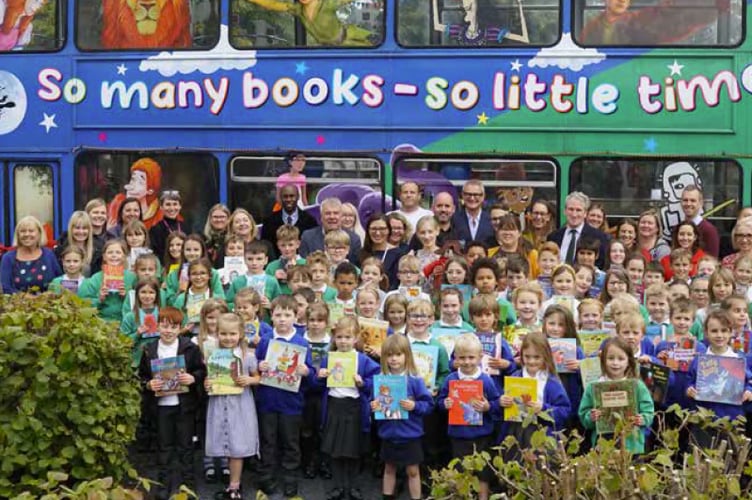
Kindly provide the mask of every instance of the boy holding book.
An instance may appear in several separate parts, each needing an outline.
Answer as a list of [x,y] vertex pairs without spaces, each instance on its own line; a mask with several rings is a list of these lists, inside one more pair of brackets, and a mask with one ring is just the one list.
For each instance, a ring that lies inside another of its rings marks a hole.
[[267,309],[270,307],[270,302],[276,298],[281,292],[278,281],[272,276],[267,275],[264,270],[268,262],[267,245],[261,241],[253,241],[246,247],[245,254],[246,265],[248,270],[246,275],[236,278],[232,283],[226,297],[228,304],[233,305],[235,296],[240,289],[248,287],[252,288],[258,292],[261,298],[261,302],[262,308]]
[[484,372],[492,378],[499,392],[503,392],[503,376],[512,374],[516,368],[513,351],[509,344],[496,329],[498,324],[499,308],[492,295],[480,294],[472,298],[469,304],[469,314],[475,331],[475,335],[481,343],[482,348],[481,365]]
[[337,294],[337,290],[329,285],[329,272],[330,266],[328,258],[323,251],[315,251],[307,256],[307,265],[311,280],[311,289],[315,292],[317,297],[327,303],[333,302],[336,298]]
[[267,275],[272,276],[277,280],[280,285],[281,294],[290,294],[290,288],[288,284],[288,270],[291,265],[301,265],[307,262],[297,253],[300,246],[300,233],[297,227],[289,225],[283,225],[276,230],[277,246],[280,253],[280,258],[269,263],[266,267],[265,271]]

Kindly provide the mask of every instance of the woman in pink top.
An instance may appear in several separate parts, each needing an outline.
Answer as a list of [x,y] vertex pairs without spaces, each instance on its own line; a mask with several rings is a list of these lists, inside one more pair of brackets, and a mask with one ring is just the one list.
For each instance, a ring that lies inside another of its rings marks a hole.
[[290,167],[290,172],[279,175],[276,185],[276,201],[275,210],[281,209],[280,191],[283,186],[293,184],[298,190],[300,196],[298,204],[301,208],[308,205],[306,186],[306,176],[301,172],[305,169],[306,158],[304,154],[297,152],[290,152],[287,157],[287,162]]

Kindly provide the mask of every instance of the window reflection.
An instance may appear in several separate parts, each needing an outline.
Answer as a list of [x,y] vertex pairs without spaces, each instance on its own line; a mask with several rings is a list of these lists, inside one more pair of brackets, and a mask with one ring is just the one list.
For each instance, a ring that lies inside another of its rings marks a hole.
[[59,49],[62,45],[61,28],[62,24],[60,7],[57,0],[0,0],[0,51],[49,51]]

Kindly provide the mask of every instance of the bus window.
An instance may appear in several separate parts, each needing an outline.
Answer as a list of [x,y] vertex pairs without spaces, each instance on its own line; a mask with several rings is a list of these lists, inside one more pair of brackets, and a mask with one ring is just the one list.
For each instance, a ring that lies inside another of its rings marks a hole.
[[520,159],[496,157],[443,157],[422,155],[414,157],[410,156],[399,158],[396,162],[396,183],[402,184],[406,181],[414,181],[422,188],[424,208],[429,208],[435,195],[441,192],[448,192],[453,195],[458,206],[462,186],[469,180],[481,180],[485,189],[484,209],[488,209],[495,204],[499,204],[507,210],[517,214],[524,214],[535,200],[542,199],[556,203],[556,179],[557,165],[550,159]]
[[10,0],[0,0],[0,52],[11,51],[52,51],[59,50],[64,42],[63,30],[64,24],[64,9],[61,1],[55,0],[16,1]]
[[742,42],[743,5],[742,0],[575,0],[575,39],[582,46],[735,46]]
[[141,200],[143,221],[150,228],[158,219],[160,213],[158,199],[161,192],[174,190],[179,192],[182,200],[182,213],[191,232],[202,232],[209,208],[219,201],[219,176],[217,160],[211,154],[197,153],[170,154],[166,153],[98,152],[83,152],[75,158],[75,179],[77,188],[74,198],[76,208],[80,208],[93,198],[103,198],[108,204],[108,229],[116,226],[118,209],[127,196]]
[[103,2],[76,1],[76,43],[81,50],[129,50],[136,49],[152,50],[165,49],[208,49],[216,45],[219,38],[219,0],[110,0]]
[[[380,162],[374,158],[316,155],[306,157],[304,170],[306,203],[302,200],[298,203],[302,207],[312,207],[314,215],[318,215],[318,206],[324,198],[335,197],[344,202],[352,203],[358,210],[361,220],[365,220],[370,214],[384,211],[384,203],[382,187],[382,167]],[[239,156],[232,159],[230,165],[230,198],[233,208],[242,207],[248,210],[259,224],[271,214],[276,205],[276,190],[284,181],[278,182],[279,176],[289,171],[289,162],[285,157],[270,155],[268,156]]]
[[275,47],[280,48],[309,47],[376,47],[382,43],[384,36],[385,0],[315,0],[304,2],[289,0],[231,0],[230,27],[230,41],[233,46],[239,48]]
[[14,208],[14,224],[22,218],[29,215],[36,217],[43,225],[50,241],[54,235],[54,208],[53,169],[51,165],[43,164],[16,164],[13,170]]
[[718,228],[720,235],[729,234],[734,224],[742,195],[742,174],[739,164],[730,160],[711,160],[675,159],[671,160],[592,158],[576,160],[571,166],[569,179],[570,191],[581,191],[590,196],[591,201],[602,204],[610,224],[615,225],[623,218],[635,218],[647,208],[659,208],[665,237],[670,238],[670,231],[684,218],[680,201],[684,188],[689,185],[697,185],[704,193],[704,212]]
[[559,23],[560,1],[554,0],[399,0],[397,15],[397,37],[400,44],[406,47],[440,47],[450,46],[469,48],[529,45],[543,46],[555,44],[559,37]]

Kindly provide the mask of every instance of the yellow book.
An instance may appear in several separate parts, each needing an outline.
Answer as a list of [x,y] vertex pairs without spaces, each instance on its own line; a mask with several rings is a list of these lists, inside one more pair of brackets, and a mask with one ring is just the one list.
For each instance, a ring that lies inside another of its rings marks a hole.
[[344,352],[330,351],[328,354],[328,362],[327,366],[329,373],[327,380],[327,387],[332,388],[354,388],[355,384],[354,377],[357,373],[357,351]]
[[504,421],[512,421],[521,422],[528,416],[528,408],[525,404],[530,401],[537,401],[537,379],[518,377],[504,377],[504,389],[505,395],[512,397],[515,403],[512,406],[504,408]]

